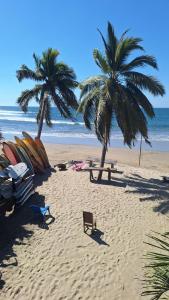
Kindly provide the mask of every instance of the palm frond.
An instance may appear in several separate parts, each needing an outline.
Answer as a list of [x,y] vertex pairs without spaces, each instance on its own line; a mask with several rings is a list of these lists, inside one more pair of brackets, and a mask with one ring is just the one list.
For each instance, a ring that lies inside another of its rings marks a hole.
[[[159,300],[165,299],[167,300],[169,296],[168,292],[169,290],[169,272],[159,268],[153,273],[155,274],[148,276],[147,274],[147,279],[143,281],[144,283],[144,284],[143,288],[146,289],[142,294],[142,296],[151,296],[151,300]],[[168,293],[168,297],[167,295]]]
[[26,112],[27,110],[29,101],[33,98],[37,97],[41,91],[43,87],[43,85],[35,85],[35,87],[34,88],[29,90],[24,90],[21,94],[19,98],[18,96],[17,102],[20,106],[23,111]]
[[61,115],[62,116],[66,118],[74,119],[73,118],[72,114],[68,107],[64,102],[63,98],[54,91],[56,90],[52,90],[50,91],[52,99],[59,111]]
[[130,63],[126,64],[122,64],[121,68],[120,66],[120,71],[125,72],[123,71],[128,71],[132,70],[137,67],[142,67],[146,65],[148,65],[156,69],[158,69],[158,67],[155,57],[147,55],[142,55],[144,56],[140,56],[132,60]]
[[112,26],[110,22],[108,22],[107,32],[108,34],[107,39],[107,43],[110,50],[109,51],[111,55],[111,59],[113,63],[114,66],[115,62],[115,55],[118,42],[118,41],[115,35],[113,26]]
[[138,72],[130,71],[132,72],[124,72],[125,77],[138,87],[142,89],[143,89],[147,90],[155,96],[159,95],[162,96],[164,95],[165,91],[164,87],[163,86],[156,78],[152,76],[148,76]]
[[22,65],[19,70],[16,71],[16,75],[19,82],[20,82],[24,79],[31,79],[37,81],[42,81],[43,79],[42,75],[41,74],[30,69],[25,65]]
[[85,124],[86,127],[91,130],[94,120],[95,113],[98,101],[99,101],[100,91],[98,88],[95,88],[82,99],[78,109],[77,112],[83,113],[83,117]]
[[65,79],[70,80],[75,84],[72,85],[72,89],[74,87],[77,87],[76,75],[73,69],[71,68],[66,64],[62,62],[55,64],[55,71],[57,78],[61,80]]
[[61,95],[63,100],[67,106],[73,108],[71,109],[77,110],[78,106],[77,100],[75,95],[73,91],[70,88],[69,89],[67,84],[65,84],[65,81],[63,81],[59,83],[59,91]]
[[88,93],[92,90],[99,87],[101,88],[105,83],[107,81],[107,77],[103,75],[98,75],[100,76],[94,76],[87,79],[83,81],[79,84],[79,88],[81,89],[80,99],[81,99]]
[[47,77],[49,77],[53,75],[55,67],[57,63],[56,61],[57,59],[58,54],[59,56],[59,51],[51,48],[48,48],[47,50],[42,53],[41,64],[42,67]]
[[98,30],[100,34],[105,47],[105,51],[108,63],[112,69],[115,65],[115,54],[117,45],[117,41],[116,37],[114,33],[114,30],[110,22],[108,22],[108,26],[107,31],[108,31],[108,35],[107,42],[105,39],[103,35],[99,29]]
[[155,235],[151,235],[147,236],[152,240],[152,244],[151,242],[145,243],[156,249],[159,249],[159,252],[152,252],[154,251],[148,252],[145,256],[146,260],[148,260],[148,264],[146,264],[145,269],[149,271],[145,273],[145,279],[143,280],[144,284],[143,288],[144,290],[142,294],[144,296],[151,296],[151,300],[168,299],[169,295],[169,238],[166,234],[161,234]]
[[39,56],[38,56],[34,53],[33,52],[33,57],[35,62],[36,70],[39,70],[41,65],[41,60]]
[[149,101],[147,97],[143,94],[141,90],[130,81],[127,80],[126,82],[127,86],[130,90],[134,97],[138,102],[138,103],[143,109],[146,114],[151,118],[153,118],[155,115],[154,110],[152,105]]
[[149,143],[148,139],[147,122],[145,116],[133,94],[129,89],[122,85],[118,85],[118,92],[116,97],[118,97],[118,100],[116,104],[115,110],[116,114],[116,118],[119,126],[122,131],[124,138],[124,143],[126,143],[130,148],[135,141],[138,133],[142,133],[141,134],[145,140],[145,141]]
[[144,50],[144,49],[139,43],[143,40],[139,38],[134,38],[130,37],[132,38],[126,38],[121,40],[118,44],[115,55],[116,69],[117,70],[119,70],[121,66],[122,66],[130,54],[135,50]]
[[123,40],[124,40],[124,39],[126,35],[129,31],[129,29],[126,29],[122,34],[120,38],[119,43]]
[[94,49],[93,52],[93,56],[97,65],[98,65],[105,74],[107,74],[111,72],[111,69],[110,69],[108,64],[107,63],[106,59],[101,53],[98,49]]

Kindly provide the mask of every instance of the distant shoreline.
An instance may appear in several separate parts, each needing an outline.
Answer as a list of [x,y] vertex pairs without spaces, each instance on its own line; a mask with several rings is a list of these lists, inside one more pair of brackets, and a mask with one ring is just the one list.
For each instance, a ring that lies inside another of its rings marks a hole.
[[[45,147],[48,155],[50,156],[51,166],[59,162],[62,162],[70,160],[78,160],[95,159],[100,160],[101,154],[101,147],[96,147],[85,145],[73,145],[53,144],[45,143]],[[142,153],[141,164],[140,168],[145,168],[160,171],[162,176],[166,171],[169,175],[169,152],[153,152],[143,151]],[[131,166],[138,167],[138,162],[139,152],[138,150],[123,148],[109,148],[107,154],[106,159],[111,160],[117,160],[118,164],[123,164]]]

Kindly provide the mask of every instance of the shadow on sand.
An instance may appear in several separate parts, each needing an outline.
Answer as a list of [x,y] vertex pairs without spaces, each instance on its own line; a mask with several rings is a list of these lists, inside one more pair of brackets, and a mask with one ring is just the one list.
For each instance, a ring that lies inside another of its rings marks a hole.
[[100,245],[103,245],[108,246],[110,245],[106,243],[102,238],[102,237],[104,234],[104,232],[100,231],[102,230],[96,229],[92,231],[91,234],[89,234],[86,232],[87,235],[96,242]]
[[[27,243],[28,239],[35,233],[31,230],[26,229],[25,225],[30,224],[36,224],[41,228],[48,229],[48,225],[52,222],[46,222],[46,228],[42,224],[41,219],[34,215],[33,210],[29,207],[32,205],[37,205],[43,207],[45,206],[45,196],[41,195],[36,192],[35,194],[30,197],[28,202],[25,203],[23,207],[22,206],[16,210],[11,214],[7,216],[0,216],[0,289],[4,288],[5,282],[3,279],[3,268],[10,266],[14,266],[14,267],[18,265],[17,257],[14,251],[14,245],[23,245]],[[49,176],[50,176],[52,171],[51,169],[47,169],[45,173],[41,175],[36,176],[34,179],[34,183],[35,187],[42,185],[43,182],[48,180]],[[54,222],[54,218],[52,216],[53,220]]]
[[166,182],[166,183],[159,179],[152,178],[148,179],[141,176],[138,174],[134,173],[129,176],[125,176],[117,177],[113,176],[111,180],[112,181],[104,180],[104,179],[98,182],[97,180],[93,180],[92,183],[97,184],[103,185],[107,185],[119,187],[124,187],[126,193],[137,194],[141,194],[140,200],[141,202],[148,201],[153,201],[155,204],[154,209],[153,207],[154,212],[162,213],[163,214],[167,214],[169,211],[169,183]]

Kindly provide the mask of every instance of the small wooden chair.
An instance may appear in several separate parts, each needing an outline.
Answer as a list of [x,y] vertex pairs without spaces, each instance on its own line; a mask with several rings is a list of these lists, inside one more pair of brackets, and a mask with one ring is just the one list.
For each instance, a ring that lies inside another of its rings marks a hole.
[[94,215],[90,212],[83,211],[83,222],[84,232],[85,234],[90,227],[92,232],[93,231],[96,230],[96,220],[94,220],[93,216]]

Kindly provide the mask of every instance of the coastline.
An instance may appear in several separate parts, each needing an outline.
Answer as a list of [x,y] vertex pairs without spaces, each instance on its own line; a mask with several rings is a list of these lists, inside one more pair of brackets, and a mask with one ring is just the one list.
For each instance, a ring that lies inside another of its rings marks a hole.
[[[50,153],[50,160],[53,165],[58,162],[63,162],[69,160],[78,160],[95,159],[100,160],[102,147],[101,145],[96,147],[88,145],[83,145],[79,144],[75,145],[67,144],[69,145],[63,144],[53,144],[45,143],[45,146],[48,153]],[[169,152],[144,151],[143,150],[141,158],[141,163],[140,168],[144,168],[149,169],[161,171],[161,175],[168,172],[169,175]],[[139,151],[134,149],[120,148],[114,148],[110,147],[107,152],[106,159],[115,160],[118,164],[122,164],[139,168],[138,163],[139,155]]]
[[[76,145],[78,144],[86,146],[100,147],[100,144],[95,136],[94,132],[90,131],[85,128],[83,120],[80,115],[73,121],[61,117],[57,110],[53,106],[51,109],[51,117],[53,124],[52,128],[47,127],[44,122],[42,134],[42,139],[44,143],[59,144],[63,144],[67,145],[72,144]],[[21,131],[23,130],[29,133],[32,137],[36,136],[37,132],[36,115],[39,107],[30,107],[27,113],[22,112],[18,106],[0,106],[0,128],[6,140],[14,140],[14,136],[22,137]],[[152,152],[164,152],[164,153],[169,151],[169,121],[168,117],[169,113],[169,108],[155,108],[155,115],[156,115],[154,119],[148,119],[148,134],[150,141],[152,145],[152,148],[143,141],[142,147],[145,151]],[[110,139],[110,143],[113,148],[122,148],[127,149],[127,146],[123,146],[123,137],[121,132],[116,123],[114,121]],[[138,140],[135,144],[134,150],[138,150],[140,145],[140,137],[138,134]]]

